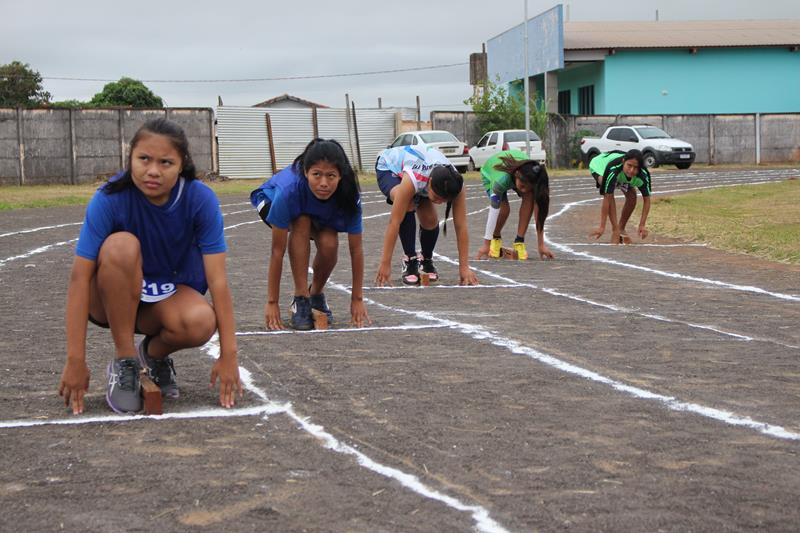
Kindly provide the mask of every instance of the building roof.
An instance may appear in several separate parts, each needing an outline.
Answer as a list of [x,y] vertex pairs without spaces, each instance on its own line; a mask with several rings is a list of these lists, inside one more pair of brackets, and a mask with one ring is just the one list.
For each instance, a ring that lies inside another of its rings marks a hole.
[[285,101],[292,101],[309,107],[324,108],[328,108],[328,106],[310,101],[284,93],[284,94],[264,101],[254,105],[253,107],[270,107],[271,105]]
[[564,22],[564,50],[584,50],[618,48],[668,48],[723,47],[780,46],[800,46],[800,20],[741,20],[739,21],[632,21],[610,22]]

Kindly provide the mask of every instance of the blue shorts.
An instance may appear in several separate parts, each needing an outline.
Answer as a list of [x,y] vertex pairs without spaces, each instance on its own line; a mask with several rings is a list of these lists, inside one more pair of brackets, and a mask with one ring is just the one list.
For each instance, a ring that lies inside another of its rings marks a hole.
[[[393,188],[401,183],[402,178],[396,175],[391,170],[381,170],[376,168],[377,181],[381,191],[386,197],[386,202],[390,205],[394,204],[393,203],[390,196],[390,193]],[[425,197],[418,194],[415,194],[413,199],[415,208],[419,206],[420,200]]]

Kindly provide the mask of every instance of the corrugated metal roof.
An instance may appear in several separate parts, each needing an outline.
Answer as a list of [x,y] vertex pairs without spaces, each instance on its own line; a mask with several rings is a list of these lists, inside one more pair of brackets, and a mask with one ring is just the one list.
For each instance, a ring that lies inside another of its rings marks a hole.
[[564,45],[565,50],[578,50],[620,48],[734,47],[753,46],[800,46],[800,20],[744,20],[740,21],[630,21],[608,22],[565,22]]

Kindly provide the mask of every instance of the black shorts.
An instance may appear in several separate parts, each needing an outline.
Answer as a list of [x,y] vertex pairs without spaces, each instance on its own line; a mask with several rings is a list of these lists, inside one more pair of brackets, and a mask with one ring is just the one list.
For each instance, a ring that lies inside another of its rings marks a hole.
[[[389,170],[380,170],[376,168],[377,181],[381,191],[386,197],[386,202],[390,205],[394,204],[393,203],[390,196],[390,193],[393,188],[401,183],[402,179]],[[415,194],[413,198],[415,208],[419,206],[420,200],[425,197],[419,194]]]
[[[88,321],[102,328],[109,329],[110,327],[109,323],[104,323],[100,322],[93,317],[90,313],[88,316]],[[153,305],[151,303],[140,301],[137,310],[137,316],[139,311],[145,306]],[[136,334],[145,334],[139,330],[135,321],[135,325],[134,332]],[[156,301],[152,303],[157,303]]]

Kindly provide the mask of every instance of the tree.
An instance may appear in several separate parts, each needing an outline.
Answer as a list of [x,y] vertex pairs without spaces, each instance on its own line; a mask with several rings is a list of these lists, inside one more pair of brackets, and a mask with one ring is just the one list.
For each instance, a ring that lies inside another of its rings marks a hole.
[[45,91],[42,86],[42,77],[39,72],[32,70],[28,64],[24,64],[18,61],[13,61],[8,64],[0,66],[0,107],[39,107],[48,103],[51,96],[49,92]]
[[[483,132],[495,130],[514,129],[523,129],[525,124],[525,115],[524,98],[516,94],[512,94],[501,85],[487,81],[481,96],[474,95],[463,102],[472,107],[477,119],[479,130]],[[547,112],[543,101],[538,101],[534,92],[530,97],[530,127],[543,139],[545,138],[547,122]]]
[[98,107],[128,106],[136,108],[164,108],[163,100],[155,94],[140,81],[125,77],[122,77],[119,81],[106,84],[101,92],[95,94],[89,103],[93,106]]

